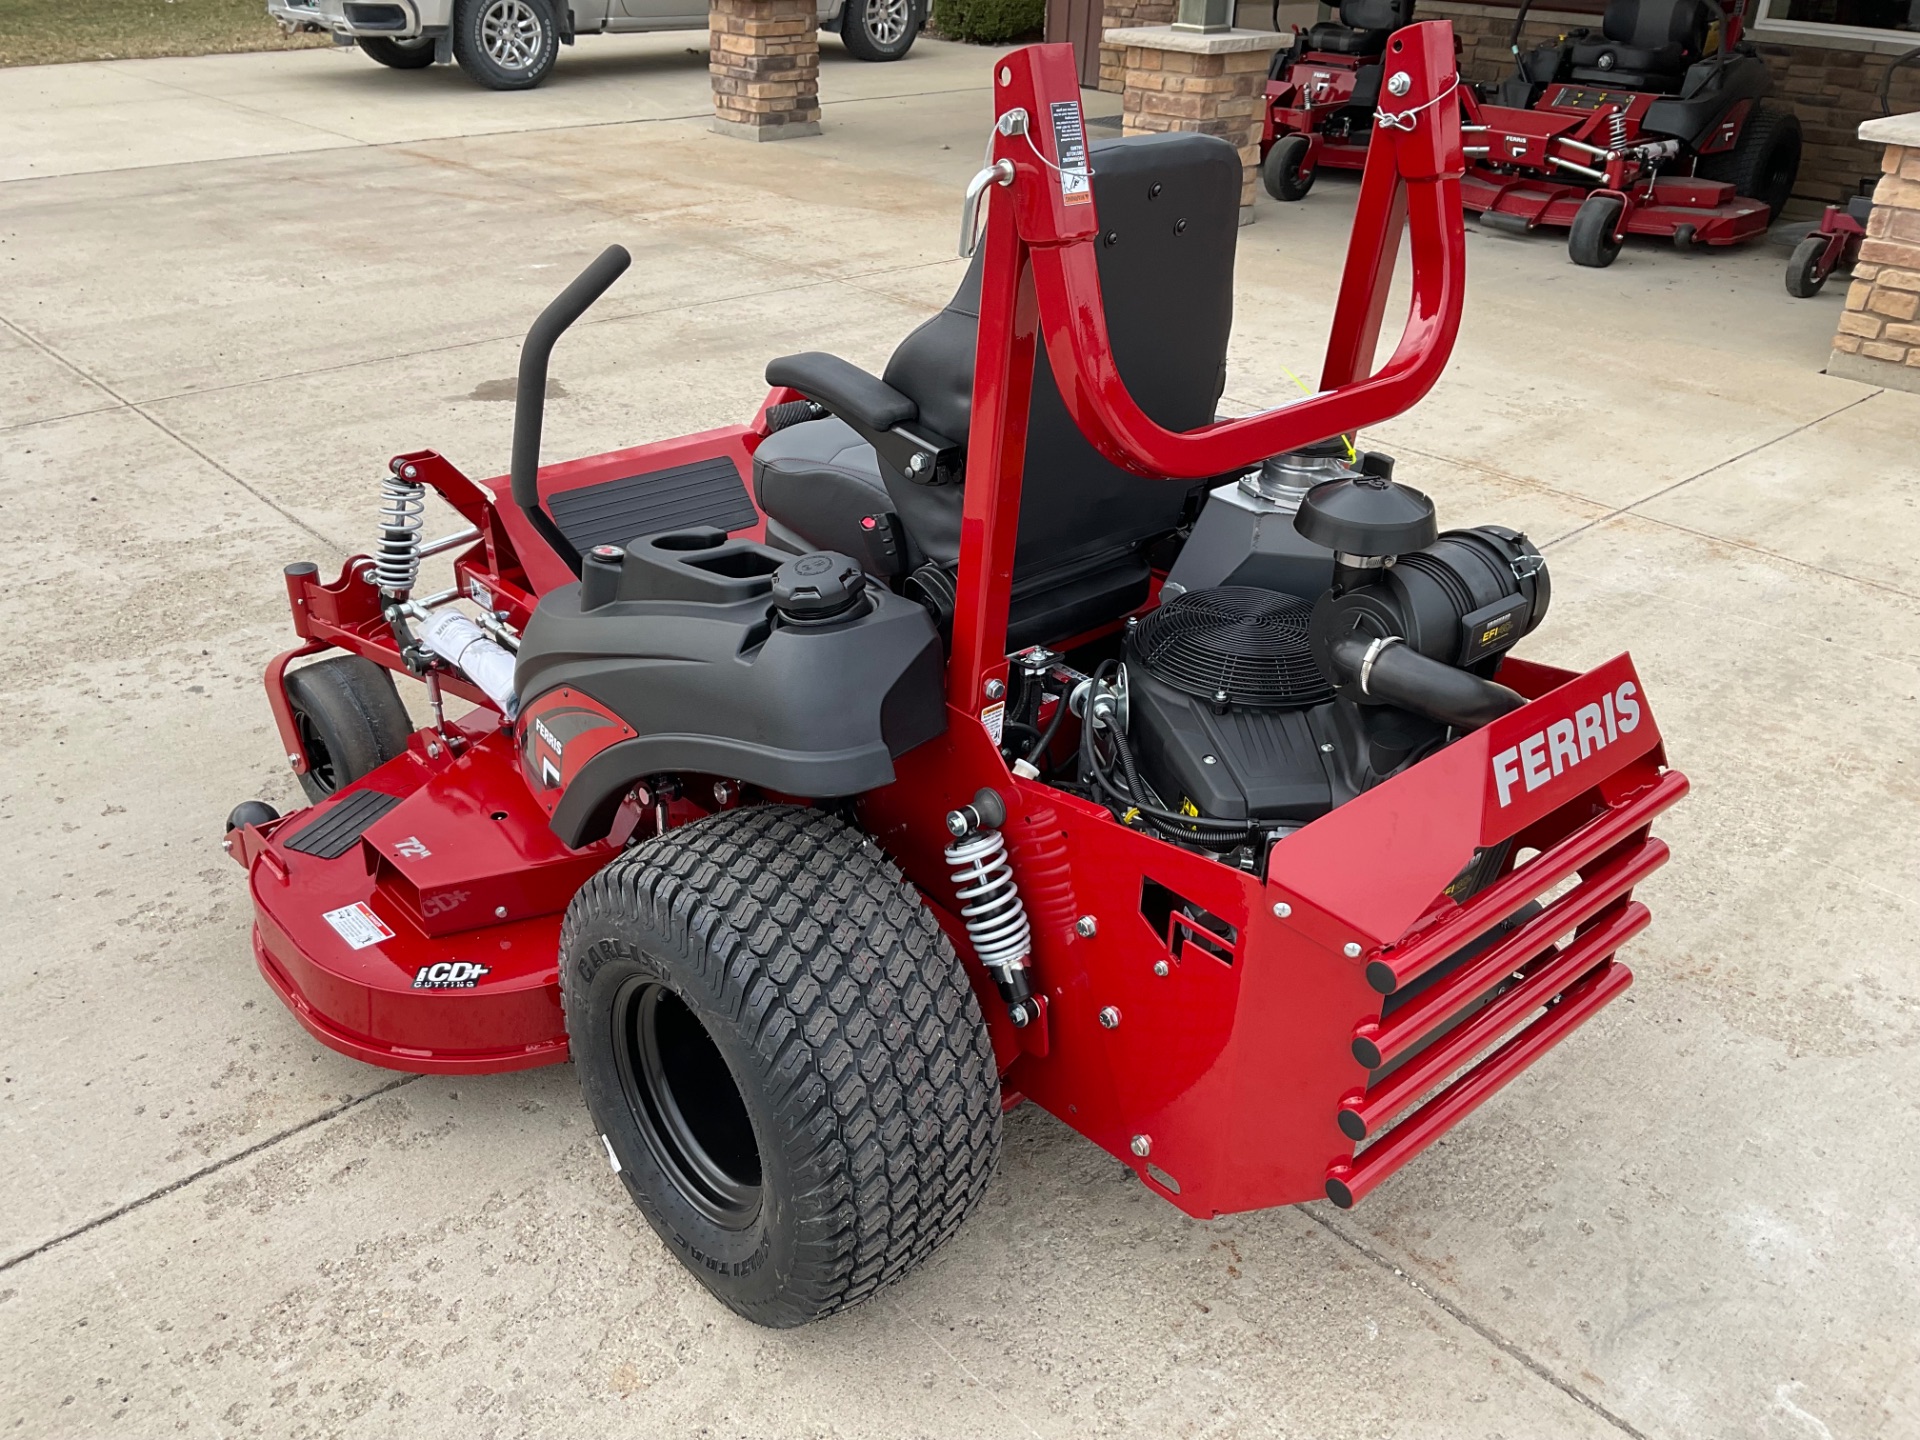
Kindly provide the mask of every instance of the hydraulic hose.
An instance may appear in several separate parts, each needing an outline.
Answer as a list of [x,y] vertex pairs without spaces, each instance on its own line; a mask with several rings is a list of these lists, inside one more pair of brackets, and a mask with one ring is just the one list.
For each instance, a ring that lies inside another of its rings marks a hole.
[[1351,635],[1331,646],[1331,659],[1343,682],[1354,686],[1366,698],[1400,707],[1462,730],[1474,730],[1526,704],[1525,699],[1512,689],[1424,656],[1406,645],[1399,637],[1370,640]]

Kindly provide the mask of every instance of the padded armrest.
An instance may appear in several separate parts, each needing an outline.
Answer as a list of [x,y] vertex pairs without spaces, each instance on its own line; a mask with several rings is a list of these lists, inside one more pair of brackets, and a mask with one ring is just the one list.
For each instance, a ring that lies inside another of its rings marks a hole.
[[806,352],[769,361],[764,377],[770,385],[790,387],[826,407],[842,419],[866,431],[884,432],[918,417],[916,402],[880,379],[839,357],[821,352]]

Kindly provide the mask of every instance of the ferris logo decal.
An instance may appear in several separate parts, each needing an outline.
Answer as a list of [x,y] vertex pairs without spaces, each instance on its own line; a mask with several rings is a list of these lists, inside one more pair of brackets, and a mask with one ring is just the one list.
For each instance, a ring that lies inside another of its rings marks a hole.
[[1636,683],[1630,680],[1603,694],[1598,702],[1583,705],[1570,717],[1556,720],[1491,757],[1492,773],[1499,806],[1504,809],[1513,801],[1517,785],[1531,793],[1637,729],[1643,716]]
[[479,979],[490,973],[490,967],[471,962],[439,962],[432,965],[420,967],[415,974],[411,989],[429,989],[474,988]]
[[537,734],[551,749],[556,760],[564,755],[564,748],[562,743],[539,717],[534,717],[533,726]]

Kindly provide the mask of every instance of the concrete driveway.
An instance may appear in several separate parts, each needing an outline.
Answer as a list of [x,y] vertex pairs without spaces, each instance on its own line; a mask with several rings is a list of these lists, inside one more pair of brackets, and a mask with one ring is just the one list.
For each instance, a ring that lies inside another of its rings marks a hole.
[[[272,999],[252,967],[242,875],[219,852],[220,819],[241,798],[293,799],[258,684],[262,663],[289,640],[278,567],[367,547],[385,457],[430,444],[479,476],[505,468],[517,337],[558,284],[609,241],[632,248],[633,270],[558,352],[548,454],[590,453],[749,415],[769,356],[817,346],[872,366],[951,290],[957,197],[985,139],[990,52],[923,42],[905,64],[863,67],[827,42],[823,138],[761,147],[708,135],[702,36],[583,41],[540,92],[496,96],[449,70],[395,74],[351,54],[309,52],[0,71],[0,615],[0,811],[6,842],[0,976],[0,1434],[25,1436],[380,1435],[1725,1437],[1809,1440],[1920,1436],[1920,587],[1920,400],[1819,375],[1840,298],[1788,299],[1778,249],[1686,256],[1633,244],[1610,271],[1575,271],[1554,241],[1472,234],[1469,318],[1451,374],[1422,408],[1372,435],[1455,524],[1513,523],[1549,547],[1557,605],[1523,653],[1583,667],[1630,646],[1693,798],[1660,825],[1675,859],[1643,892],[1655,911],[1632,992],[1350,1214],[1319,1205],[1194,1224],[1044,1114],[1015,1111],[987,1205],[929,1266],[857,1312],[796,1334],[755,1331],[721,1309],[668,1258],[608,1172],[568,1068],[462,1081],[397,1077],[320,1050]],[[1330,175],[1304,205],[1267,202],[1241,237],[1231,400],[1269,405],[1317,368],[1353,190]]]

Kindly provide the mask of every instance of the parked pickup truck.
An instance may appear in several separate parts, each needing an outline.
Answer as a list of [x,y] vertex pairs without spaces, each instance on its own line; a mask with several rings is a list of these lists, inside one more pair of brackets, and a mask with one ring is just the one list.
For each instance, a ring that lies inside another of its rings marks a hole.
[[[531,89],[551,72],[560,44],[571,44],[577,35],[707,29],[708,7],[690,0],[268,0],[268,14],[286,30],[330,33],[339,44],[355,44],[373,60],[395,69],[416,69],[451,60],[482,85],[499,90]],[[928,0],[819,0],[819,28],[839,33],[848,51],[863,60],[888,61],[905,56],[924,22]]]

